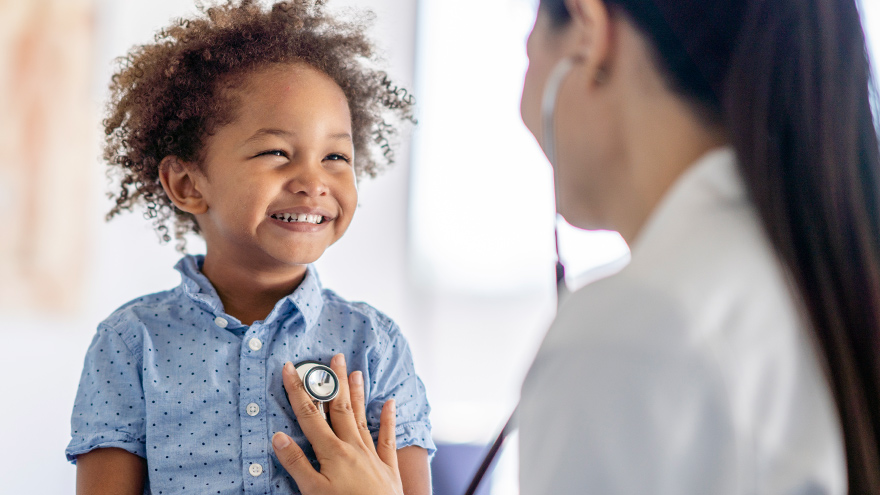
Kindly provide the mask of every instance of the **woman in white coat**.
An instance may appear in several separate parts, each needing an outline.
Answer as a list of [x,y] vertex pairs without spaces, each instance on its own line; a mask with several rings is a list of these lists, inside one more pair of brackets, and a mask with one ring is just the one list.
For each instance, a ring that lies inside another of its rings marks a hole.
[[[520,407],[522,494],[880,494],[880,155],[869,99],[869,66],[856,0],[544,0],[528,43],[530,66],[523,92],[522,119],[553,159],[560,213],[576,227],[618,230],[632,247],[632,263],[620,273],[571,295],[561,308],[525,381]],[[343,402],[362,393],[355,383],[331,412],[337,435],[316,418],[295,377],[290,377],[291,402],[322,462],[321,474],[315,473],[293,445],[275,451],[306,493],[391,493],[399,484],[391,447],[374,452],[367,430],[355,435],[359,409]],[[393,414],[382,415],[384,437],[393,429]]]
[[[880,242],[878,142],[869,104],[869,64],[855,0],[544,0],[527,47],[531,63],[523,92],[522,118],[545,149],[553,145],[559,212],[576,227],[618,230],[632,247],[632,263],[619,274],[575,293],[564,303],[524,383],[520,408],[522,493],[807,494],[880,493],[880,382]],[[542,124],[541,105],[549,84],[559,84],[552,121]]]

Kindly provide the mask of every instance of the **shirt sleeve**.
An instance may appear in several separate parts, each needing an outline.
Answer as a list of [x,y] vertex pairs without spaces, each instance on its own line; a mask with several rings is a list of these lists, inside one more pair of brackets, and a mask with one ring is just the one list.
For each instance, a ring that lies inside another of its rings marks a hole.
[[367,421],[375,441],[378,437],[379,421],[383,404],[390,399],[395,399],[397,408],[396,419],[397,449],[413,445],[427,449],[430,457],[437,450],[431,436],[431,427],[429,416],[431,409],[427,399],[424,385],[415,372],[412,355],[408,344],[396,325],[392,323],[387,343],[370,373],[370,396],[366,409]]
[[131,350],[132,342],[128,342],[113,328],[101,324],[93,339],[86,356],[71,419],[71,440],[66,450],[67,459],[75,465],[77,456],[99,448],[120,448],[145,458],[145,406],[139,361]]
[[627,306],[597,295],[596,300],[585,304],[594,311],[564,307],[545,340],[524,385],[520,407],[520,478],[522,495],[545,493],[569,494],[592,493],[689,495],[738,493],[736,434],[722,374],[711,353],[686,336],[687,322],[674,308],[653,297],[640,298],[633,290]]

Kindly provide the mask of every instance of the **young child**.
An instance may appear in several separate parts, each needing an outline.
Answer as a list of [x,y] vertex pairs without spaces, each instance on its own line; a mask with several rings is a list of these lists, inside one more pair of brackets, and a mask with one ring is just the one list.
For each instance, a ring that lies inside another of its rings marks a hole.
[[72,439],[65,453],[78,467],[78,488],[91,493],[299,493],[294,481],[276,460],[269,440],[277,430],[292,436],[317,467],[314,453],[299,428],[282,385],[282,365],[310,360],[329,364],[332,356],[342,353],[349,370],[363,373],[367,421],[375,433],[384,401],[395,398],[397,406],[397,442],[401,475],[406,493],[429,493],[428,458],[433,449],[424,387],[416,375],[407,343],[392,320],[365,303],[351,303],[322,287],[311,263],[344,234],[356,209],[358,176],[377,174],[380,156],[391,162],[388,139],[395,130],[384,117],[412,120],[410,97],[372,69],[372,47],[359,24],[333,20],[316,1],[279,2],[267,10],[252,0],[229,0],[224,5],[205,9],[199,18],[181,21],[157,34],[155,43],[133,48],[112,80],[105,158],[122,183],[109,216],[143,206],[166,242],[172,229],[180,245],[188,232],[201,233],[208,247],[205,256],[186,256],[176,265],[183,282],[176,288],[130,301],[101,323],[87,354],[72,417]]

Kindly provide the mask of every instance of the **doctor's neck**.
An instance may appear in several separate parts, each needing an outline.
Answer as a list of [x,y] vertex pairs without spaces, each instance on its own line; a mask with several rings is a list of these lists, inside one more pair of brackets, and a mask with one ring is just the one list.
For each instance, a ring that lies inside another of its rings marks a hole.
[[653,213],[676,182],[696,161],[712,150],[729,144],[724,130],[709,126],[684,102],[673,94],[651,98],[645,97],[630,100],[628,112],[632,116],[625,124],[624,140],[621,166],[626,170],[626,190],[614,198],[620,202],[608,211],[616,217],[608,219],[631,246],[635,242]]
[[629,245],[633,245],[654,211],[675,183],[697,160],[710,151],[728,144],[728,137],[725,128],[702,113],[698,106],[672,90],[664,77],[657,68],[644,37],[635,29],[627,25],[618,30],[619,41],[618,53],[614,55],[614,70],[606,83],[610,99],[617,100],[608,106],[615,110],[616,142],[603,165],[619,171],[612,181],[613,188],[603,195],[603,205],[599,205],[602,223],[618,231]]

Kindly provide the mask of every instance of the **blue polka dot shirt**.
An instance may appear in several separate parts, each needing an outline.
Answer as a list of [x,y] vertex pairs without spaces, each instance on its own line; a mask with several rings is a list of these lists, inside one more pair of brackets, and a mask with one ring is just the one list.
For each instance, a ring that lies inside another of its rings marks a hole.
[[297,424],[282,386],[281,371],[284,363],[314,360],[327,364],[335,353],[345,353],[349,372],[360,369],[364,375],[367,421],[376,438],[382,404],[388,399],[397,399],[397,448],[416,445],[434,453],[425,388],[415,372],[409,346],[394,322],[368,304],[349,302],[321,286],[315,269],[310,265],[302,283],[293,293],[279,301],[266,319],[246,326],[225,311],[211,283],[199,270],[204,257],[187,255],[174,267],[181,273],[182,283],[172,290],[142,297],[122,306],[101,324],[87,352],[72,416],[72,437],[65,454],[74,464],[76,456],[98,448],[119,447],[146,459],[149,477],[146,493],[251,494],[298,494],[296,484],[276,460],[269,440],[277,430],[288,434],[301,446],[317,468],[314,452]]

